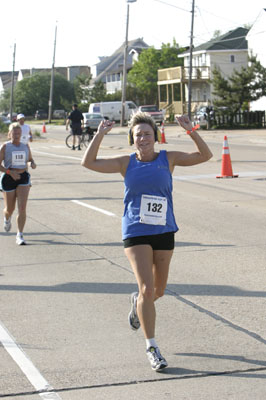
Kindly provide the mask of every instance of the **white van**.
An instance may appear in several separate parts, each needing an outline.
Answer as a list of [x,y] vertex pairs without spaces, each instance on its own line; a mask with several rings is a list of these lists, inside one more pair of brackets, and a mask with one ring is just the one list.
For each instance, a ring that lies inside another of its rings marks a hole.
[[[118,122],[120,122],[121,118],[122,101],[115,101],[113,102],[106,102],[92,103],[90,104],[88,112],[91,113],[99,113],[111,120]],[[135,103],[131,101],[126,101],[125,104],[125,120],[129,120],[131,116],[131,114],[137,111],[137,107]]]

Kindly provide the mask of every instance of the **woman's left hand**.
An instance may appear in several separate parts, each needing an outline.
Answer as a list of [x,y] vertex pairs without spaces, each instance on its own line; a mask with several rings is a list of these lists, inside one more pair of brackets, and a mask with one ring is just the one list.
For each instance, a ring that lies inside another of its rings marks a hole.
[[36,169],[37,166],[33,160],[31,163],[31,167],[32,169]]

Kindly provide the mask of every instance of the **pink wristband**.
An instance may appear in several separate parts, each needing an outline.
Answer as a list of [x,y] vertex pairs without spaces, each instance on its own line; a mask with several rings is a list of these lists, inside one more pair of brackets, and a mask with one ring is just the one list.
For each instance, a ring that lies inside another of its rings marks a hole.
[[194,126],[194,128],[193,126],[191,130],[187,130],[187,134],[191,135],[190,134],[194,131],[196,130],[201,126],[198,124]]

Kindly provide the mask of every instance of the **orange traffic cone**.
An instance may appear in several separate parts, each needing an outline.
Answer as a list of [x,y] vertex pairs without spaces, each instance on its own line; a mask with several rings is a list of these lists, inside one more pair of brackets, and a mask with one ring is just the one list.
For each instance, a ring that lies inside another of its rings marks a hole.
[[215,177],[218,178],[233,178],[238,177],[238,175],[234,175],[232,169],[231,161],[228,143],[227,136],[224,136],[223,150],[222,153],[222,162],[221,175]]
[[43,122],[42,133],[47,133],[46,129],[45,122]]
[[164,144],[167,143],[165,138],[164,127],[164,122],[162,122],[161,125],[161,139],[160,144]]

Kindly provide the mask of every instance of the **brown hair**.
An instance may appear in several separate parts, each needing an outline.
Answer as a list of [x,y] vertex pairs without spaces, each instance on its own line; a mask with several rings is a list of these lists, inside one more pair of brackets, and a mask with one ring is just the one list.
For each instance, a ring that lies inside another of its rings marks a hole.
[[15,129],[18,129],[18,127],[21,131],[21,126],[19,122],[14,122],[10,124],[9,127],[8,134],[8,138],[12,137],[11,136],[11,132]]
[[156,133],[157,129],[156,123],[155,122],[151,116],[147,113],[139,111],[135,113],[134,113],[131,118],[129,122],[129,127],[132,132],[133,130],[133,128],[137,125],[143,123],[150,125],[155,133]]

